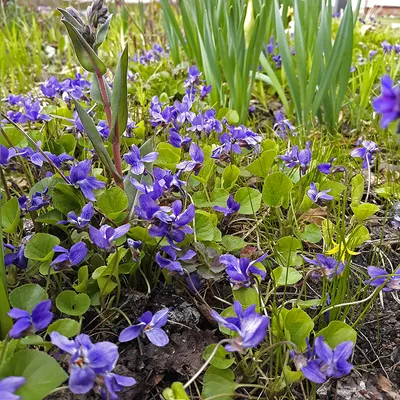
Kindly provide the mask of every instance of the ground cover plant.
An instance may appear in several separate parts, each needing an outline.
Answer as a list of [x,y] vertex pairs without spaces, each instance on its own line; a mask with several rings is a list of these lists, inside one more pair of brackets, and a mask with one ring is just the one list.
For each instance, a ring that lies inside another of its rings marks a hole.
[[1,3],[0,59],[1,135],[0,143],[1,221],[3,244],[0,249],[0,394],[2,399],[155,399],[174,400],[398,398],[400,339],[398,334],[400,274],[398,248],[400,224],[400,183],[398,159],[400,126],[400,34],[374,15],[360,16],[358,7],[333,15],[331,2],[260,0],[198,1],[110,7],[96,0],[86,10],[45,8],[31,11],[9,1]]

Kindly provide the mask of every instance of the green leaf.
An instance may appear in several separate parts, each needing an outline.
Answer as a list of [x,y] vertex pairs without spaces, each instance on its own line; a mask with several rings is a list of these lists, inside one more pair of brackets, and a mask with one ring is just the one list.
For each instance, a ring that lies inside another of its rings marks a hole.
[[84,293],[78,294],[71,290],[67,290],[62,292],[57,296],[56,301],[56,305],[59,311],[65,314],[74,316],[78,316],[82,315],[89,309],[90,305],[90,299],[88,295]]
[[236,202],[240,203],[241,207],[240,208],[239,213],[245,215],[252,215],[256,213],[260,209],[261,203],[262,195],[257,189],[245,187],[241,187],[235,194],[234,199]]
[[106,73],[107,69],[105,65],[99,58],[92,48],[91,48],[87,42],[72,24],[64,19],[62,21],[66,27],[69,35],[71,39],[75,52],[80,63],[83,68],[88,71],[94,73],[103,75]]
[[297,254],[299,250],[302,250],[302,244],[299,240],[295,238],[290,236],[280,238],[275,245],[275,253],[277,261],[286,267],[293,266],[297,266],[302,265],[303,259]]
[[237,111],[232,109],[226,108],[221,108],[218,113],[217,117],[220,121],[221,120],[224,118],[226,118],[229,124],[237,124],[239,121],[239,115]]
[[230,164],[224,170],[222,174],[222,187],[228,191],[228,192],[232,189],[236,182],[240,174],[240,170],[237,166]]
[[259,177],[265,178],[269,173],[271,167],[278,152],[274,149],[269,150],[263,151],[259,158],[252,162],[246,169],[251,173]]
[[331,321],[329,325],[318,332],[316,336],[323,336],[325,341],[327,342],[329,346],[333,349],[339,344],[346,341],[351,341],[356,343],[357,336],[357,332],[351,327],[345,323],[340,321]]
[[171,387],[172,388],[168,388],[163,391],[163,396],[165,400],[190,400],[186,393],[182,383],[180,382],[174,382]]
[[97,154],[105,167],[116,177],[120,180],[122,180],[122,177],[120,177],[112,160],[109,154],[104,146],[102,139],[95,125],[93,120],[86,111],[77,100],[73,98],[74,105],[87,135],[93,146]]
[[[59,211],[55,209],[44,213],[40,215],[36,218],[36,222],[45,223],[51,225],[55,225],[60,221],[64,219],[63,214]],[[62,229],[62,225],[58,225],[61,229]]]
[[[93,73],[92,79],[92,83],[90,93],[92,99],[96,102],[104,105],[104,103],[100,89],[99,81],[97,75]],[[109,103],[111,104],[112,91],[105,77],[106,76],[101,76],[101,78],[106,91],[106,95]]]
[[109,28],[110,23],[113,16],[113,14],[110,14],[107,19],[103,24],[101,24],[100,28],[99,28],[96,36],[96,40],[93,46],[93,47],[96,52],[106,38]]
[[291,267],[285,267],[279,266],[281,267],[275,268],[272,272],[272,277],[274,281],[276,286],[282,286],[291,285],[295,284],[300,281],[303,277],[297,270]]
[[289,204],[289,194],[292,188],[293,184],[289,177],[281,172],[277,172],[270,175],[265,179],[262,194],[262,198],[265,204],[272,207],[277,207],[282,206],[285,208],[287,208]]
[[260,300],[258,292],[253,288],[249,287],[251,288],[242,288],[235,290],[233,290],[233,294],[234,298],[240,302],[244,309],[248,308],[250,306],[255,304],[256,305],[256,309],[259,310],[260,304]]
[[47,329],[47,334],[49,334],[54,331],[55,331],[68,338],[70,338],[78,334],[80,330],[80,326],[79,322],[72,319],[71,319],[65,318],[67,319],[60,319],[49,325]]
[[127,209],[128,205],[128,199],[126,193],[121,188],[117,187],[112,187],[104,192],[98,199],[98,208],[109,218],[113,220],[117,219],[123,211]]
[[65,215],[72,211],[78,214],[80,213],[82,208],[85,204],[85,200],[81,192],[77,189],[70,185],[63,183],[57,183],[54,188],[52,195],[52,199],[54,208],[59,211]]
[[247,244],[241,237],[237,236],[230,235],[226,235],[222,237],[222,241],[221,243],[225,248],[227,252],[237,251],[243,249]]
[[206,372],[204,376],[202,396],[206,399],[210,397],[219,395],[218,398],[220,400],[231,400],[235,390],[238,386],[234,381],[234,373],[229,369],[225,369],[221,370],[213,366],[211,366]]
[[125,130],[128,118],[128,107],[127,84],[128,58],[128,46],[126,45],[119,59],[116,70],[113,86],[111,104],[112,116],[111,131],[107,141],[113,143],[115,135],[121,135]]
[[12,307],[27,310],[28,312],[32,312],[33,308],[42,301],[48,299],[48,296],[46,292],[40,285],[36,284],[26,284],[16,288],[12,290],[9,296],[10,303]]
[[74,284],[73,287],[76,292],[81,293],[86,293],[88,288],[88,283],[89,277],[88,266],[86,265],[79,268],[78,273],[78,284]]
[[325,190],[330,190],[329,195],[333,196],[335,200],[339,200],[340,195],[344,190],[346,188],[342,183],[330,180],[326,180],[321,184],[319,189],[320,191]]
[[214,231],[213,233],[214,226],[212,216],[210,213],[200,210],[196,210],[195,221],[195,227],[196,237],[198,241],[212,241],[214,237]]
[[360,203],[364,193],[364,178],[359,174],[358,174],[352,178],[351,183],[351,205],[358,206]]
[[377,205],[369,203],[365,203],[357,206],[351,204],[351,208],[355,216],[359,222],[361,222],[370,217],[379,211],[379,207]]
[[287,313],[285,317],[284,324],[285,330],[288,335],[288,339],[297,345],[302,352],[307,348],[306,341],[314,327],[314,323],[307,313],[300,309],[295,308],[291,310]]
[[25,257],[29,259],[43,262],[51,260],[55,251],[52,250],[55,245],[59,245],[60,241],[57,237],[46,233],[37,233],[29,240],[25,248],[24,253]]
[[[234,360],[231,353],[225,350],[223,346],[219,346],[215,354],[211,360],[210,363],[215,367],[219,369],[226,369],[230,367],[234,362]],[[203,358],[204,360],[208,360],[214,350],[216,346],[216,344],[210,344],[205,350],[203,354]]]
[[302,230],[296,230],[296,236],[303,241],[306,241],[312,243],[317,243],[322,239],[322,235],[320,227],[317,224],[313,223],[311,224],[305,225]]
[[4,363],[0,371],[1,378],[12,376],[24,377],[26,381],[24,385],[16,391],[16,394],[27,400],[42,400],[65,381],[68,377],[67,373],[65,372],[54,358],[45,353],[34,350],[24,350],[17,353]]
[[76,145],[77,141],[75,136],[71,134],[63,134],[59,140],[56,142],[60,145],[62,145],[66,153],[73,155]]
[[4,206],[1,207],[1,219],[2,223],[3,231],[7,233],[15,233],[17,229],[20,219],[20,209],[18,201],[16,197],[12,197]]
[[229,193],[224,189],[219,188],[215,188],[211,193],[211,205],[214,206],[219,206],[226,207],[227,202],[229,195]]
[[160,144],[157,148],[158,155],[157,160],[153,163],[163,168],[171,169],[173,170],[180,161],[180,152],[176,152],[172,146],[166,143],[160,143]]

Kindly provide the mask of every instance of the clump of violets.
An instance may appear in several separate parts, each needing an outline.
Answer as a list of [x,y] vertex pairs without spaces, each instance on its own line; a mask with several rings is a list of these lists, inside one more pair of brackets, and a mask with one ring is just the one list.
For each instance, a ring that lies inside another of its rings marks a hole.
[[328,257],[322,254],[316,254],[315,259],[311,259],[303,255],[304,260],[308,263],[316,266],[311,275],[312,279],[321,279],[324,277],[331,279],[335,276],[339,276],[343,273],[345,266],[344,262],[339,262],[333,257]]
[[290,351],[290,354],[298,370],[301,370],[305,377],[312,382],[319,384],[325,383],[330,378],[335,378],[337,379],[349,374],[353,368],[353,365],[347,361],[350,357],[353,351],[354,343],[351,341],[347,341],[339,344],[332,350],[328,344],[324,340],[324,336],[318,336],[315,340],[313,350],[308,344],[308,352],[307,356]]
[[128,232],[131,224],[127,223],[115,229],[108,225],[107,224],[103,225],[98,229],[92,226],[89,227],[89,234],[92,241],[96,246],[108,252],[115,252],[115,243],[114,245],[115,240],[123,236]]
[[381,79],[382,86],[381,91],[381,95],[373,100],[372,105],[376,112],[382,115],[381,124],[381,128],[387,128],[390,123],[400,118],[400,86],[393,86],[393,81],[388,75],[384,75]]
[[400,268],[395,272],[391,274],[384,270],[384,269],[373,266],[368,266],[368,273],[370,277],[365,283],[370,285],[374,287],[378,287],[382,285],[385,285],[382,290],[388,292],[395,290],[400,290]]
[[8,313],[9,316],[15,320],[14,324],[12,328],[9,333],[9,336],[14,339],[18,339],[44,329],[49,325],[53,318],[53,313],[50,311],[51,307],[51,300],[46,300],[37,304],[30,314],[28,311],[17,308],[12,308]]
[[19,396],[15,394],[16,391],[26,383],[26,378],[22,377],[10,376],[0,380],[0,398],[4,400],[23,400],[22,396]]
[[241,206],[240,203],[236,202],[231,194],[228,198],[227,201],[227,207],[217,206],[212,207],[216,210],[216,211],[221,212],[226,216],[230,215],[239,211]]
[[312,158],[311,143],[307,141],[305,149],[299,150],[298,146],[296,145],[293,146],[292,149],[286,151],[285,155],[278,156],[280,159],[284,161],[285,165],[289,168],[293,168],[299,166],[301,172],[304,176],[310,165]]
[[379,152],[379,150],[378,146],[375,142],[371,141],[367,141],[366,140],[362,141],[362,147],[359,147],[351,151],[351,156],[355,158],[363,158],[362,168],[364,169],[370,167],[375,153]]
[[118,346],[110,342],[101,342],[93,344],[88,335],[82,334],[76,336],[75,340],[70,340],[57,332],[51,332],[50,336],[52,344],[56,346],[61,350],[69,355],[68,357],[70,377],[68,382],[70,390],[75,394],[86,394],[92,389],[101,394],[104,399],[110,399],[114,400],[119,398],[116,392],[120,391],[125,387],[133,386],[136,382],[135,379],[116,374],[112,372],[115,367],[119,357]]
[[243,353],[245,349],[256,347],[263,341],[270,323],[270,319],[266,316],[261,315],[255,311],[257,305],[250,305],[244,312],[240,301],[235,300],[233,308],[237,317],[232,317],[224,318],[212,309],[211,312],[212,317],[220,324],[226,328],[237,333],[238,336],[231,339],[229,344],[225,345],[225,349],[232,352],[237,351]]
[[260,279],[265,279],[266,275],[266,272],[256,267],[255,264],[263,261],[267,257],[267,253],[252,262],[249,258],[241,258],[239,259],[232,255],[227,254],[220,256],[220,262],[226,265],[226,271],[229,280],[233,286],[233,289],[238,289],[244,287],[248,287],[255,283],[255,274],[262,278]]
[[157,312],[153,315],[150,311],[145,312],[142,316],[138,318],[139,324],[133,325],[124,329],[120,334],[119,339],[120,342],[127,342],[132,340],[136,338],[140,335],[146,335],[150,342],[156,346],[163,347],[167,345],[169,341],[167,334],[161,328],[166,325],[168,318],[169,309],[164,309]]
[[105,182],[103,182],[94,177],[90,176],[91,166],[91,161],[89,159],[79,162],[71,167],[69,179],[70,183],[76,187],[80,188],[83,194],[87,200],[92,201],[96,201],[93,191],[101,189],[105,187]]
[[328,194],[331,190],[332,189],[330,189],[319,191],[318,190],[315,183],[311,181],[310,187],[307,192],[307,195],[310,199],[313,202],[320,205],[324,201],[329,201],[334,199],[334,197]]

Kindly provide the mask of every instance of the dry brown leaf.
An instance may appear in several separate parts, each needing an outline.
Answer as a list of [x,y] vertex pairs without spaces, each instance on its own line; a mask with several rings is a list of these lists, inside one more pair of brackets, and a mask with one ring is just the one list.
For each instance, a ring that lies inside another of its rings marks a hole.
[[388,395],[391,400],[400,400],[400,394],[397,393],[393,391],[392,383],[391,383],[389,379],[382,375],[381,374],[378,378],[377,383],[380,389]]
[[300,220],[314,223],[318,225],[322,225],[323,220],[327,218],[328,212],[328,208],[329,207],[325,206],[324,207],[314,208],[309,210],[300,216]]

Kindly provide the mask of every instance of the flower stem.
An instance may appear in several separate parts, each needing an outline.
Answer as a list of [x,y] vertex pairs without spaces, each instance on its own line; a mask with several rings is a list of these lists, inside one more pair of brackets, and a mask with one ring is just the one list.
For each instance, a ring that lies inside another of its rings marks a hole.
[[217,343],[217,344],[207,360],[191,379],[184,385],[184,389],[187,389],[201,374],[206,368],[209,364],[217,352],[219,346],[225,343],[229,343],[230,341],[230,339],[224,339]]

